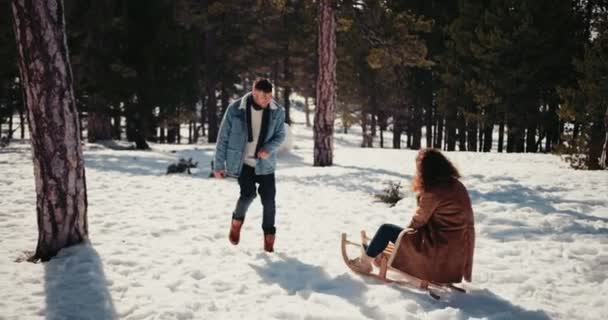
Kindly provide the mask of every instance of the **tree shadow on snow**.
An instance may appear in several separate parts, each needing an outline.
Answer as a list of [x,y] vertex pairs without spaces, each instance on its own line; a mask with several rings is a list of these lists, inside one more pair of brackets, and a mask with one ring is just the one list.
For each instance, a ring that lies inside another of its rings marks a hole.
[[396,179],[409,180],[413,179],[411,174],[405,174],[385,169],[379,168],[360,167],[353,165],[345,165],[335,164],[334,166],[336,167],[355,170],[359,171],[361,173],[377,175],[385,175],[390,176]]
[[85,168],[100,171],[111,171],[131,176],[162,176],[166,175],[167,167],[171,164],[176,162],[181,158],[192,158],[192,162],[198,162],[198,167],[192,170],[192,176],[185,173],[178,173],[181,175],[204,178],[208,177],[211,171],[210,164],[213,157],[213,152],[205,149],[190,149],[186,150],[182,150],[172,153],[153,151],[125,151],[108,153],[100,152],[89,152],[85,153]]
[[112,298],[108,289],[108,282],[105,277],[101,260],[95,249],[87,243],[62,249],[58,255],[45,264],[46,320],[63,319],[118,319]]
[[347,274],[344,274],[333,278],[324,271],[322,267],[304,263],[295,258],[289,257],[283,254],[276,254],[281,259],[278,261],[271,261],[268,257],[263,256],[267,264],[263,266],[250,265],[260,276],[265,283],[275,283],[285,290],[291,295],[297,294],[306,299],[313,293],[320,293],[339,297],[359,308],[362,314],[367,317],[376,319],[382,317],[382,313],[380,307],[367,305],[366,299],[364,294],[367,290],[367,286],[360,281],[355,280]]
[[[380,193],[387,187],[386,183],[390,181],[395,182],[401,182],[403,189],[407,189],[407,183],[412,179],[412,175],[403,174],[385,169],[361,167],[357,166],[335,164],[331,167],[311,167],[310,170],[315,170],[320,172],[319,174],[300,176],[286,174],[282,174],[279,179],[282,181],[286,181],[309,186],[332,187],[338,190],[350,192],[363,192],[372,195]],[[349,170],[348,172],[336,174],[332,174],[332,168],[340,168]],[[326,175],[322,172],[327,170]]]
[[474,206],[477,203],[489,201],[505,204],[516,205],[518,209],[529,208],[544,215],[557,214],[565,216],[571,220],[569,224],[558,230],[547,226],[531,226],[515,220],[511,221],[499,220],[510,227],[498,231],[488,232],[489,236],[505,240],[523,238],[521,236],[534,237],[559,234],[563,236],[576,234],[581,235],[595,235],[608,234],[608,229],[592,226],[597,222],[608,223],[608,218],[599,217],[570,209],[559,209],[560,205],[569,204],[575,205],[587,210],[592,210],[592,206],[608,206],[607,202],[592,200],[582,200],[564,199],[557,195],[550,195],[557,192],[566,191],[566,189],[558,187],[545,188],[541,187],[533,189],[511,180],[497,179],[492,183],[496,184],[496,189],[486,192],[481,192],[470,188],[469,193]]
[[267,261],[265,266],[249,265],[257,272],[264,282],[277,284],[291,295],[299,295],[306,299],[313,293],[320,293],[339,297],[359,308],[362,314],[368,318],[377,319],[386,317],[381,306],[368,305],[365,295],[369,285],[384,285],[389,286],[401,292],[404,300],[413,300],[420,304],[426,313],[451,307],[460,310],[465,318],[469,317],[493,319],[516,319],[547,320],[551,318],[543,311],[530,311],[515,305],[486,289],[480,290],[470,290],[467,294],[455,293],[444,296],[438,302],[422,291],[402,287],[395,284],[384,284],[369,278],[363,277],[363,282],[345,274],[332,278],[324,271],[322,267],[304,263],[297,259],[278,253],[279,261],[272,261],[266,256],[262,257]]
[[427,313],[432,311],[445,309],[449,307],[459,310],[463,314],[458,318],[465,319],[469,318],[490,319],[510,319],[533,320],[550,320],[551,318],[545,311],[539,310],[531,311],[515,305],[486,289],[479,289],[467,290],[466,294],[456,292],[446,295],[442,295],[441,299],[437,301],[429,297],[428,299],[420,299],[416,297],[411,297],[413,292],[407,289],[395,286],[402,292],[404,299],[415,299],[424,309]]
[[312,161],[306,162],[303,157],[291,151],[286,152],[278,153],[277,161],[280,166],[289,169],[296,167],[312,167]]

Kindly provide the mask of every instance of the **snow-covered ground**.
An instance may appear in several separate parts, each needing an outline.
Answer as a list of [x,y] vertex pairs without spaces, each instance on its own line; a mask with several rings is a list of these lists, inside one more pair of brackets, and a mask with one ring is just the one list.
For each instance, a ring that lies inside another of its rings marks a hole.
[[[214,146],[153,145],[153,151],[116,151],[92,144],[85,148],[91,246],[82,245],[63,250],[58,257],[46,264],[14,263],[27,250],[33,250],[37,241],[34,180],[29,144],[16,142],[0,152],[0,319],[446,319],[607,319],[608,311],[608,172],[574,171],[554,156],[537,154],[447,153],[461,171],[474,203],[477,237],[473,278],[468,294],[454,293],[436,301],[423,292],[382,283],[353,274],[344,266],[339,249],[340,232],[347,232],[353,239],[362,228],[372,234],[381,223],[407,224],[415,204],[411,191],[393,209],[374,201],[373,194],[380,193],[390,180],[409,186],[414,170],[414,150],[359,149],[359,136],[336,134],[335,166],[324,168],[312,167],[312,132],[299,123],[293,127],[294,151],[281,157],[277,174],[277,232],[276,253],[268,254],[262,250],[261,206],[258,200],[251,206],[238,247],[230,245],[227,239],[230,217],[239,191],[235,179],[218,181],[207,178]],[[193,174],[165,175],[167,165],[182,157],[191,157],[200,164]]]

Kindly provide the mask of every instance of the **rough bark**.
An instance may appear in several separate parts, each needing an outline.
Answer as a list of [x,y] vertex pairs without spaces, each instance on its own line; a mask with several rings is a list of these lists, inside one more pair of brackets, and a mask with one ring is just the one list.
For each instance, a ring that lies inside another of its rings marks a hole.
[[79,123],[72,86],[72,75],[66,38],[63,1],[53,0],[43,1],[23,0],[12,0],[13,22],[18,50],[20,75],[25,89],[25,97],[33,154],[34,171],[37,200],[36,204],[39,236],[36,251],[31,260],[48,260],[59,252],[62,248],[79,243],[87,238],[87,201],[85,173],[81,144]]
[[318,30],[318,72],[316,84],[316,104],[314,123],[314,166],[331,166],[333,163],[333,139],[336,102],[336,63],[337,61],[335,52],[336,48],[336,24],[334,8],[331,0],[320,0],[318,4],[319,15]]

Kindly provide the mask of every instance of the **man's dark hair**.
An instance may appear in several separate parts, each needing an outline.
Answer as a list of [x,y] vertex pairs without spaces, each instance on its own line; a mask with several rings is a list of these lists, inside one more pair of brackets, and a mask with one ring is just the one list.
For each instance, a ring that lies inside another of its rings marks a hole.
[[266,93],[271,93],[273,89],[273,86],[269,80],[264,78],[259,78],[261,79],[257,79],[254,83],[254,89],[262,91]]

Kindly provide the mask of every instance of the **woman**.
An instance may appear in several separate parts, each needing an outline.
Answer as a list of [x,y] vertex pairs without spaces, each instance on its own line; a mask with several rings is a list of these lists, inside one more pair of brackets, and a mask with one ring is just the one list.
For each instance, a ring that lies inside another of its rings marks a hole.
[[421,279],[441,283],[457,283],[464,279],[471,282],[474,241],[474,219],[470,200],[467,190],[459,180],[460,176],[459,172],[441,152],[435,149],[421,149],[416,157],[416,173],[413,183],[413,190],[416,194],[418,204],[414,215],[406,231],[402,233],[403,228],[390,224],[385,224],[380,227],[360,258],[351,260],[352,267],[361,272],[369,273],[373,270],[372,261],[392,242],[396,244],[395,254],[390,262],[390,266]]

